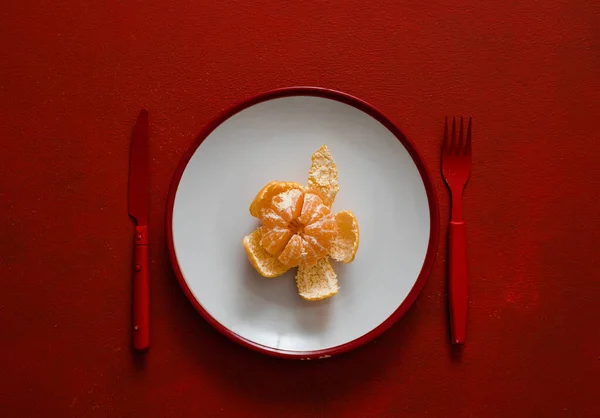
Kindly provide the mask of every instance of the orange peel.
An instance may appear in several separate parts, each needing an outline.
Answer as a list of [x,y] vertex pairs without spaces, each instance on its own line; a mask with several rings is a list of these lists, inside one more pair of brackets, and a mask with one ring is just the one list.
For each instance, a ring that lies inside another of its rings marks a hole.
[[327,206],[331,207],[339,190],[338,179],[338,174],[337,167],[327,146],[323,144],[312,156],[312,164],[309,171],[308,184],[308,189],[317,191]]
[[322,258],[314,266],[300,266],[296,275],[296,282],[299,294],[303,299],[310,301],[318,301],[333,296],[339,292],[339,287],[336,273],[327,258]]
[[335,215],[335,219],[338,229],[338,235],[333,239],[330,251],[330,255],[333,259],[347,264],[352,262],[354,260],[359,244],[360,238],[358,222],[354,214],[348,210],[339,212]]

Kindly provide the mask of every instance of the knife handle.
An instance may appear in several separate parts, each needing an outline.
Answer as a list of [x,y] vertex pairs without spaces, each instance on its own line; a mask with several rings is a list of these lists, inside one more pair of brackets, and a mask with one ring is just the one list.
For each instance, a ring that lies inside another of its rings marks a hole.
[[452,340],[453,344],[464,344],[466,336],[467,310],[468,302],[468,276],[466,246],[466,235],[464,222],[451,221],[449,227],[449,287],[450,309]]
[[143,351],[149,349],[149,269],[148,246],[148,226],[136,226],[135,231],[133,286],[133,345],[136,350]]

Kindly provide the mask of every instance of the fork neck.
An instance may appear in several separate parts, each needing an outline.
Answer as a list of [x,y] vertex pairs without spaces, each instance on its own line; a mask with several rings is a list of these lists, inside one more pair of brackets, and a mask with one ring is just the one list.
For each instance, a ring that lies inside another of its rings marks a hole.
[[456,222],[464,222],[462,208],[462,195],[463,194],[459,193],[452,197],[451,206],[451,221]]

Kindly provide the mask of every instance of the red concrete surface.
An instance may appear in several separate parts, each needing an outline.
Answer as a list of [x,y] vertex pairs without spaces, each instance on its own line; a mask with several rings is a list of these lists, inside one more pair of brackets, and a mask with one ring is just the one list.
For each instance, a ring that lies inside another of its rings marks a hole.
[[[434,1],[324,2],[257,0],[250,2],[144,1],[58,2],[23,0],[0,6],[0,416],[285,417],[324,416],[591,417],[600,415],[600,291],[598,245],[600,226],[598,191],[600,187],[600,2],[540,0],[522,2]],[[472,115],[474,119],[474,164],[465,199],[471,274],[468,343],[460,354],[449,347],[445,281],[445,244],[441,245],[432,276],[411,311],[373,344],[337,358],[316,362],[292,362],[265,357],[231,343],[201,319],[178,286],[167,259],[164,228],[164,206],[169,183],[179,158],[201,128],[230,104],[263,91],[290,85],[316,85],[345,91],[372,103],[394,119],[421,151],[434,175],[445,226],[449,200],[438,170],[443,115]],[[150,110],[152,140],[151,282],[152,350],[144,357],[135,357],[130,350],[132,231],[126,204],[130,130],[141,106]]]

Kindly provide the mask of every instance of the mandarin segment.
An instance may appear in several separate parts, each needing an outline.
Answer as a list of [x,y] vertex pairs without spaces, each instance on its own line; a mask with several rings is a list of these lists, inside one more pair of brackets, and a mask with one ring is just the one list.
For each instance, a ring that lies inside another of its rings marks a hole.
[[271,206],[280,217],[289,223],[294,219],[299,216],[303,207],[304,197],[304,192],[297,189],[290,189],[290,190],[277,194],[272,199]]
[[255,217],[259,218],[263,210],[264,210],[270,207],[273,197],[283,192],[293,189],[304,190],[304,187],[300,184],[293,182],[286,182],[272,181],[263,187],[258,193],[249,207],[250,214]]
[[330,213],[329,209],[324,204],[321,198],[317,195],[313,193],[305,193],[304,197],[302,210],[298,220],[301,224],[308,225],[320,218]]
[[278,257],[279,261],[284,265],[290,267],[295,267],[299,265],[302,260],[302,257],[304,253],[304,243],[302,238],[299,234],[295,234],[288,242],[282,253]]
[[242,242],[250,262],[259,274],[268,278],[272,278],[280,276],[289,269],[285,266],[275,257],[266,252],[260,244],[262,236],[260,229],[257,229],[245,237]]
[[327,146],[323,144],[312,156],[312,164],[309,171],[308,184],[308,189],[317,191],[322,198],[325,205],[330,208],[339,190],[338,179],[338,174],[337,167]]
[[264,210],[260,218],[264,226],[269,228],[282,227],[287,228],[290,222],[285,221],[280,215],[276,213],[273,209],[269,208]]
[[303,236],[304,246],[304,251],[303,258],[301,263],[306,266],[311,266],[315,264],[319,260],[327,255],[329,249],[320,242],[314,237],[306,234]]
[[274,256],[278,256],[283,250],[290,239],[294,233],[290,229],[286,228],[278,227],[271,228],[261,227],[262,238],[260,244],[268,253]]
[[329,246],[333,239],[337,238],[338,232],[338,227],[334,216],[331,213],[304,227],[304,234],[310,235],[316,238],[321,242],[328,246]]

